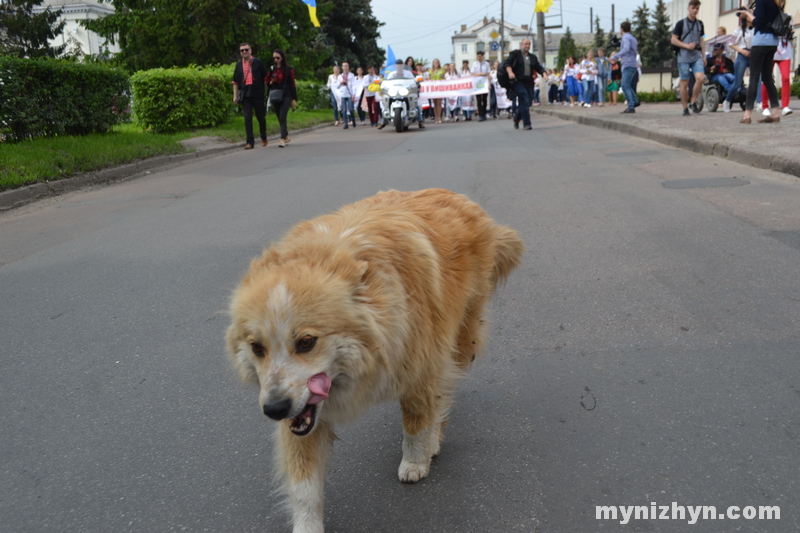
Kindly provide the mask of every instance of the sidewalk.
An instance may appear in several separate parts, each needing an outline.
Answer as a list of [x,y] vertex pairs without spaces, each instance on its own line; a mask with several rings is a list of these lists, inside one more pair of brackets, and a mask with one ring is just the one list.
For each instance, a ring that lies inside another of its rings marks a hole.
[[708,112],[706,108],[699,114],[683,117],[681,103],[643,103],[636,110],[636,114],[619,114],[627,108],[624,103],[612,106],[586,108],[544,104],[531,108],[533,114],[549,115],[583,124],[617,131],[706,155],[719,157],[758,168],[773,170],[800,178],[800,100],[792,98],[789,105],[795,112],[783,117],[778,124],[758,124],[755,119],[762,118],[759,112],[754,111],[752,124],[748,125],[739,123],[743,113],[737,103],[733,112],[723,114],[722,106],[715,112]]

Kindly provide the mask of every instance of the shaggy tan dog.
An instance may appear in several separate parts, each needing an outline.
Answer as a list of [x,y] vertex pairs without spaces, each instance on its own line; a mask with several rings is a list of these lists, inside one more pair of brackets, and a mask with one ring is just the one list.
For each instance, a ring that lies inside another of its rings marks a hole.
[[520,263],[523,245],[515,230],[497,224],[476,204],[465,197],[439,188],[414,192],[388,191],[344,207],[337,212],[301,223],[252,262],[233,297],[231,307],[232,322],[226,335],[227,348],[241,379],[260,384],[259,405],[268,417],[280,421],[276,448],[278,469],[291,509],[295,533],[323,532],[323,486],[325,467],[334,439],[333,425],[359,417],[378,401],[400,400],[404,433],[403,456],[398,473],[402,482],[415,482],[427,476],[432,458],[439,452],[443,426],[456,384],[484,344],[486,331],[482,319],[484,308],[498,284]]

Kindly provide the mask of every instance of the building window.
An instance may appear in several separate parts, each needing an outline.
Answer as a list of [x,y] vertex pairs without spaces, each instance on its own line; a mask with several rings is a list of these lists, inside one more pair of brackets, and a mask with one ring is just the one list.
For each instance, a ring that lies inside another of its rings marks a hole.
[[481,42],[478,42],[476,46],[476,51],[479,52],[485,52],[485,43]]
[[740,4],[739,0],[720,0],[720,13],[724,13],[732,11],[738,9]]
[[467,53],[467,44],[462,44],[461,49],[462,53]]

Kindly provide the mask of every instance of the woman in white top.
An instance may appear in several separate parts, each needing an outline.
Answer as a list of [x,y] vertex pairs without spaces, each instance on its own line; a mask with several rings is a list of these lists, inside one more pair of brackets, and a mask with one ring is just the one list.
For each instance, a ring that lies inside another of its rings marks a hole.
[[[471,121],[474,110],[473,97],[471,96],[463,96],[460,100],[461,109],[464,113],[465,121]],[[472,76],[468,61],[462,61],[462,68],[460,73],[460,77],[468,77]]]
[[574,56],[570,56],[565,64],[563,72],[563,76],[566,83],[571,107],[574,107],[576,99],[579,94],[579,82],[576,77],[580,71],[580,67],[577,63]]
[[[451,120],[459,121],[460,103],[460,97],[451,97],[446,99],[447,113]],[[449,80],[457,79],[460,77],[456,70],[455,63],[448,63],[444,79]]]
[[362,106],[362,101],[364,94],[366,78],[365,78],[362,66],[356,69],[354,94],[353,96],[355,104],[355,108],[359,117],[361,126],[365,125],[365,119],[366,113]]
[[742,89],[744,76],[749,64],[750,49],[752,45],[754,30],[752,23],[745,18],[743,18],[747,27],[743,28],[741,23],[734,33],[734,40],[730,47],[738,53],[734,65],[734,72],[735,80],[723,103],[723,112],[730,112],[731,108],[731,103],[735,95]]
[[327,83],[327,86],[330,92],[330,98],[335,120],[335,126],[338,126],[339,122],[339,110],[341,106],[339,97],[337,80],[340,74],[340,70],[338,65],[333,66],[333,74],[329,75]]
[[583,87],[583,93],[584,97],[583,106],[590,108],[596,97],[595,94],[595,82],[597,78],[597,66],[594,60],[594,51],[588,51],[585,59],[581,62],[580,69],[582,79],[581,80]]

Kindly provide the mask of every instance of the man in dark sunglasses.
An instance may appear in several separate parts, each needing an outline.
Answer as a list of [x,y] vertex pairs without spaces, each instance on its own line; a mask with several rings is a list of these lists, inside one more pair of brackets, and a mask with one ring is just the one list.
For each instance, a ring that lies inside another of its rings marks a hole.
[[233,102],[243,106],[243,113],[245,121],[246,137],[245,150],[253,149],[255,144],[252,120],[253,110],[259,125],[262,146],[267,146],[265,90],[265,85],[264,81],[268,71],[265,65],[260,59],[253,57],[251,46],[247,43],[242,43],[239,47],[241,59],[235,66],[233,78]]

